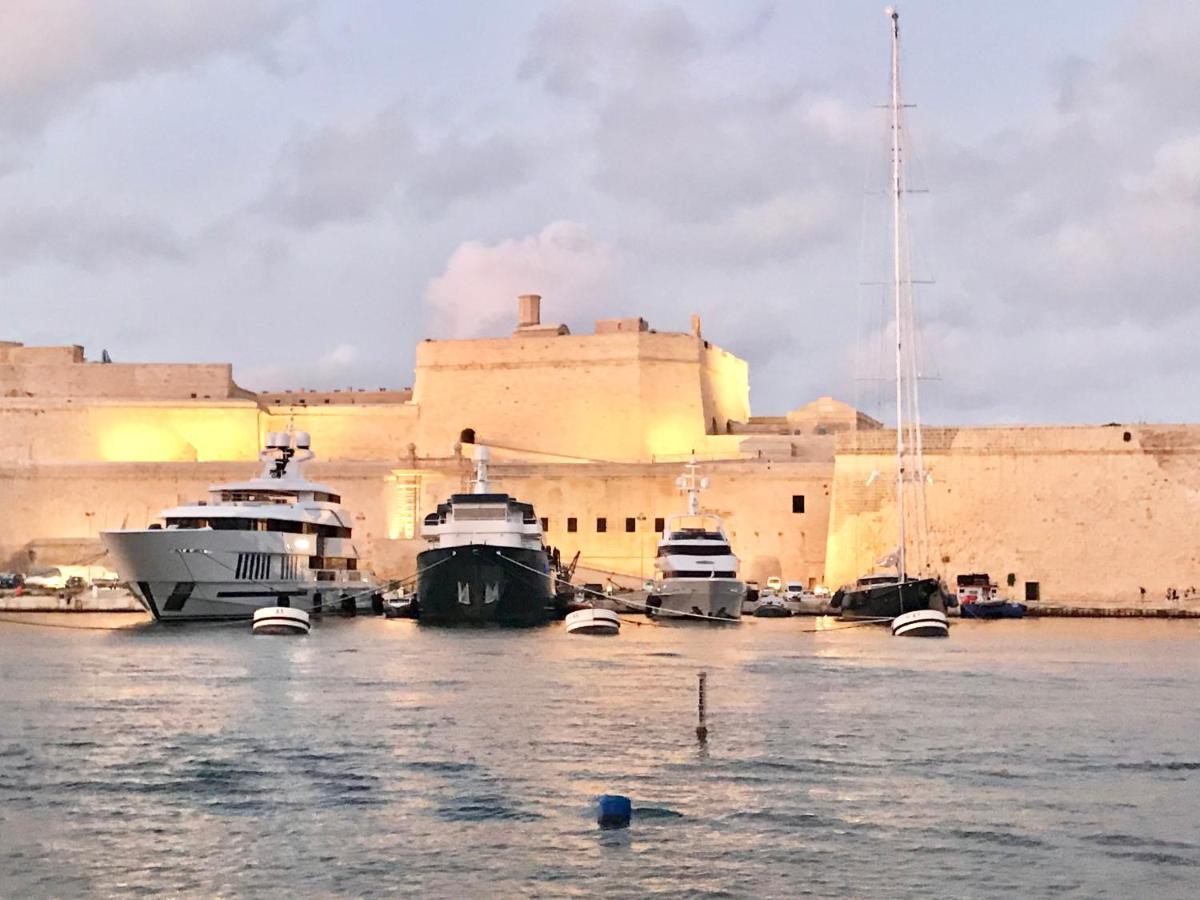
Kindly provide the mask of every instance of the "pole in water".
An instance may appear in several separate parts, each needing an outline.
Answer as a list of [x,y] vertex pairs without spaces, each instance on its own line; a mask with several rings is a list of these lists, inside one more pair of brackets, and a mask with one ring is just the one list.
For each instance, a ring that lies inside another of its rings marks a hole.
[[698,673],[698,723],[696,729],[696,734],[698,741],[702,744],[707,742],[708,731],[706,721],[706,694],[707,674],[704,670]]

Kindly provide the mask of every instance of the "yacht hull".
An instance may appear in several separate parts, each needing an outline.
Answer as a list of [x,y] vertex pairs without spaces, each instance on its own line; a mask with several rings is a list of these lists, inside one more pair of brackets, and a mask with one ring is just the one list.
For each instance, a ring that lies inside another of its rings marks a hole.
[[255,611],[264,607],[292,607],[311,612],[340,611],[345,603],[356,605],[373,591],[368,581],[320,581],[310,577],[284,580],[276,578],[237,578],[239,555],[253,553],[265,557],[279,557],[286,548],[281,537],[268,533],[249,533],[177,530],[103,532],[102,538],[120,574],[143,607],[159,622],[251,619]]
[[831,600],[831,605],[837,609],[839,618],[846,620],[861,620],[868,619],[889,620],[908,612],[930,609],[946,612],[945,595],[939,580],[933,578],[921,579],[912,579],[899,583],[857,585],[839,590]]
[[685,621],[724,621],[731,622],[740,620],[746,591],[746,584],[738,579],[702,578],[666,578],[647,599],[646,612],[647,617]]
[[472,624],[476,625],[491,624],[529,626],[545,623],[557,615],[555,598],[550,589],[549,560],[545,551],[525,548],[481,545],[466,545],[458,547],[429,549],[418,554],[417,617],[421,623],[445,625]]

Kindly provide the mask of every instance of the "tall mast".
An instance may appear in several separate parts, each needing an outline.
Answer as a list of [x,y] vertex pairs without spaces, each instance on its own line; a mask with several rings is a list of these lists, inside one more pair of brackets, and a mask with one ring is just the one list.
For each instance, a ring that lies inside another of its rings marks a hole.
[[896,427],[898,547],[897,564],[897,581],[904,581],[906,572],[905,495],[905,461],[902,360],[904,333],[902,325],[903,287],[901,252],[901,203],[903,190],[900,139],[900,77],[898,12],[893,6],[887,10],[892,22],[891,75],[891,105],[890,109],[892,144],[891,150],[892,172],[893,234],[893,284],[895,315]]

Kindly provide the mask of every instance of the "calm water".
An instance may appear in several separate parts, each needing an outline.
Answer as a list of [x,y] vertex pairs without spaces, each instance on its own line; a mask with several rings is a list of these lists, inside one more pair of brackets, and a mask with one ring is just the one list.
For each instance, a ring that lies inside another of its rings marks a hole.
[[[751,621],[738,628],[627,627],[618,638],[567,637],[558,627],[522,632],[430,630],[409,622],[367,619],[322,621],[308,638],[254,638],[241,626],[73,631],[0,625],[0,896],[157,894],[514,896],[613,895],[952,897],[1028,896],[1193,897],[1200,889],[1200,630],[1196,623],[1041,621],[961,624],[948,641],[899,640],[874,627],[809,633],[816,619]],[[627,793],[647,813],[626,832],[599,832],[589,805],[602,792]],[[694,740],[696,672],[710,672],[710,739],[706,750]],[[49,619],[70,624],[118,624],[130,618],[86,616]]]

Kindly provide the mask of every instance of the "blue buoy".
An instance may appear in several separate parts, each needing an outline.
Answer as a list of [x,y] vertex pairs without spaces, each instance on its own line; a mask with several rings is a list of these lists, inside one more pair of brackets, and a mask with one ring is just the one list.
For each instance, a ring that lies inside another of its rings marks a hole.
[[600,827],[606,829],[627,828],[630,823],[632,812],[632,804],[628,797],[620,795],[606,795],[599,796],[597,803],[597,820]]

